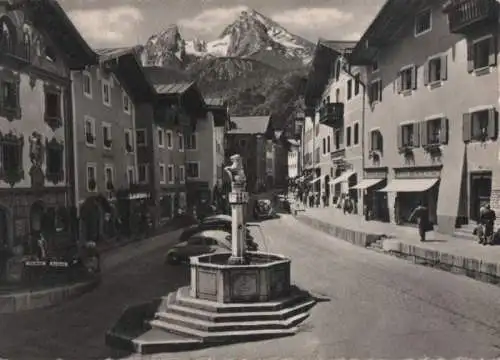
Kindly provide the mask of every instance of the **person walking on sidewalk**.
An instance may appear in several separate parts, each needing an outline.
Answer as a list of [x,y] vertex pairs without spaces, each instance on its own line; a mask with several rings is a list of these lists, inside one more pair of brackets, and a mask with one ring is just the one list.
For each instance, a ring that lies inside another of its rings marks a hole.
[[496,219],[496,213],[491,209],[489,204],[487,204],[480,210],[480,224],[484,226],[484,235],[479,243],[485,245],[491,244],[492,242],[493,233],[494,227],[494,223]]
[[409,221],[413,221],[413,218],[417,220],[418,227],[420,239],[421,242],[424,242],[426,239],[426,232],[431,230],[431,225],[429,220],[429,216],[428,209],[422,203],[418,203],[420,204],[414,209],[409,218]]

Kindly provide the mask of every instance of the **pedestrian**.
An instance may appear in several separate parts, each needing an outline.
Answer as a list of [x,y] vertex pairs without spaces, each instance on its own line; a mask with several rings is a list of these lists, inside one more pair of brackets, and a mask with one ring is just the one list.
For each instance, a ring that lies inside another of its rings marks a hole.
[[323,193],[322,196],[322,201],[323,207],[326,207],[327,196],[326,193]]
[[496,213],[491,209],[489,204],[485,204],[483,209],[480,210],[480,223],[484,228],[484,235],[479,243],[484,245],[488,245],[492,244],[492,240],[494,227],[494,223],[496,219]]
[[420,241],[423,242],[426,240],[426,232],[432,230],[432,225],[429,220],[429,215],[427,207],[420,202],[417,207],[414,209],[409,218],[410,222],[416,219],[418,226]]

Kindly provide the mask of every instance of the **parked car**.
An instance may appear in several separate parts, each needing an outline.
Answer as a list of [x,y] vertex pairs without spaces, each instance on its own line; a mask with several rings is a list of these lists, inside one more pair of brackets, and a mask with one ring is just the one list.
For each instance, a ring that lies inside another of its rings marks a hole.
[[[209,230],[221,230],[226,232],[231,233],[232,229],[232,218],[227,215],[216,215],[205,218],[203,221],[185,228],[179,237],[179,242],[183,242],[188,240],[191,236],[202,231]],[[247,228],[247,240],[253,240],[249,230]]]
[[186,241],[177,244],[167,252],[166,258],[166,262],[170,264],[178,264],[182,262],[189,261],[189,257],[220,251],[231,251],[231,246],[230,233],[220,230],[204,230],[193,235]]

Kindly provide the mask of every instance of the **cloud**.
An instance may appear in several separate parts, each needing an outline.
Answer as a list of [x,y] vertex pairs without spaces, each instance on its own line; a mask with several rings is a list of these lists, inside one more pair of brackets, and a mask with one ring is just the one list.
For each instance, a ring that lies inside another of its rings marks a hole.
[[210,32],[219,31],[236,19],[241,12],[249,8],[245,6],[237,6],[235,7],[229,7],[213,8],[205,10],[199,14],[192,18],[179,20],[178,24],[182,27],[195,31],[204,32]]
[[284,26],[288,29],[297,33],[315,33],[319,36],[330,38],[332,37],[332,31],[337,33],[342,26],[353,22],[355,16],[351,13],[342,11],[336,8],[307,8],[303,7],[294,9],[286,10],[271,16],[273,20]]
[[119,6],[107,8],[84,10],[74,10],[67,13],[83,36],[90,43],[95,46],[111,45],[113,46],[128,45],[136,42],[137,38],[138,25],[144,20],[142,13],[138,8],[131,6]]

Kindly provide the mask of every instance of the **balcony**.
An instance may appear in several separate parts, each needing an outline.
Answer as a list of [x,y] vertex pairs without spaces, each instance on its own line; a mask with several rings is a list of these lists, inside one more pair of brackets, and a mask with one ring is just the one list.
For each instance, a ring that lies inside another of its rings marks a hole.
[[336,163],[343,160],[345,158],[345,154],[346,152],[345,148],[341,148],[343,149],[337,149],[333,151],[330,153],[331,157],[331,161],[334,163]]
[[342,125],[344,113],[344,103],[327,103],[322,106],[319,111],[319,115],[320,123],[332,127],[339,127]]
[[450,0],[444,7],[443,11],[448,14],[449,26],[450,33],[455,33],[464,34],[469,32],[478,26],[492,24],[496,23],[498,16],[498,6],[496,0]]

